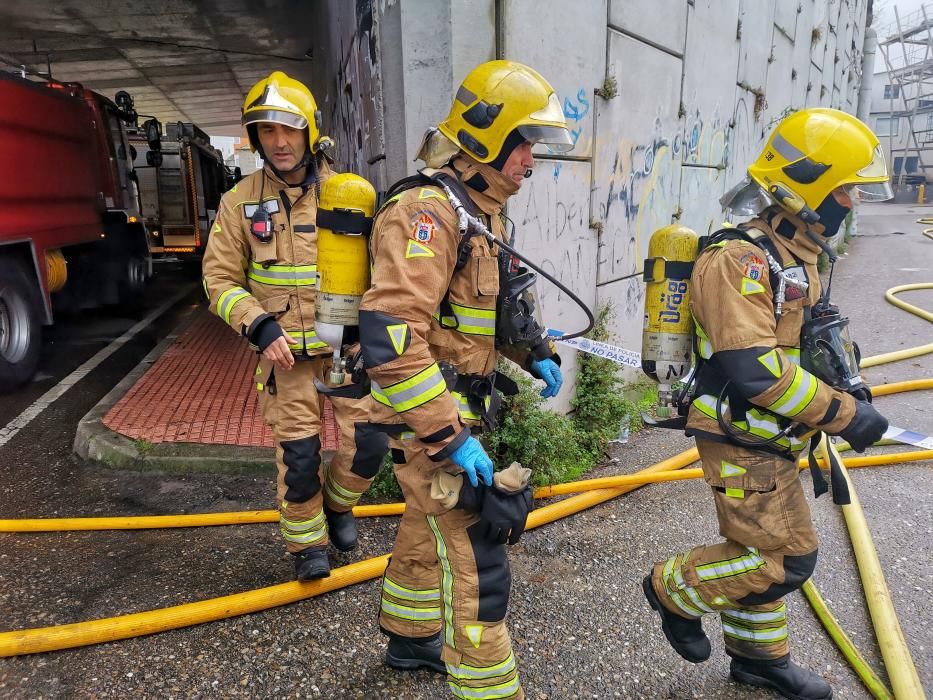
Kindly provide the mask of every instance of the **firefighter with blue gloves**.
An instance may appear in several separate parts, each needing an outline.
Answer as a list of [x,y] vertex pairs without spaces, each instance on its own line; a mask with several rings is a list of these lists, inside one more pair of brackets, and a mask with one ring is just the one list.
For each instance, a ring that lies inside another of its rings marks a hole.
[[372,284],[361,304],[360,327],[363,358],[378,405],[372,420],[389,432],[396,475],[407,505],[383,582],[379,627],[389,638],[387,664],[402,669],[425,667],[446,673],[452,693],[459,698],[524,698],[506,623],[511,574],[504,544],[516,542],[523,531],[532,500],[528,470],[516,464],[493,474],[493,463],[472,433],[493,426],[501,392],[516,391],[515,383],[495,371],[500,352],[546,383],[542,396],[556,396],[562,382],[558,358],[542,324],[532,317],[531,276],[495,242],[508,240],[502,208],[533,170],[532,145],[545,142],[554,150],[569,150],[573,143],[556,93],[543,77],[523,64],[501,60],[482,64],[470,73],[459,88],[448,117],[425,137],[419,156],[429,167],[389,189],[386,203],[376,216],[371,242]]

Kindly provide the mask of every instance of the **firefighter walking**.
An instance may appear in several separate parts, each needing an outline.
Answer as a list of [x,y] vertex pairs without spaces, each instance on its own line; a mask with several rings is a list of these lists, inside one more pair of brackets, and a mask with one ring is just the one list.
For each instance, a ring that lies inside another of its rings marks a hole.
[[[754,216],[750,221],[714,234],[696,260],[691,279],[691,309],[695,321],[699,354],[696,388],[687,419],[687,434],[696,437],[706,482],[710,485],[724,542],[701,545],[657,563],[642,585],[650,605],[659,613],[665,637],[683,658],[698,664],[712,653],[699,618],[706,613],[719,613],[732,678],[744,684],[772,688],[788,698],[829,699],[833,691],[823,679],[791,662],[784,595],[800,588],[813,573],[817,558],[817,537],[798,476],[797,456],[814,430],[841,436],[860,452],[882,437],[888,422],[871,406],[871,393],[853,369],[846,373],[848,356],[832,357],[842,322],[821,286],[816,261],[827,240],[836,234],[852,206],[852,197],[881,200],[889,196],[888,175],[877,137],[853,116],[832,109],[810,109],[791,114],[778,125],[758,159],[748,168],[748,177],[722,199],[734,213]],[[834,492],[845,487],[834,478]],[[835,325],[819,321],[832,316]],[[823,480],[816,469],[815,486]]]
[[332,349],[315,334],[317,232],[322,190],[331,178],[362,179],[352,175],[334,176],[324,152],[330,141],[320,133],[321,118],[312,95],[306,86],[278,71],[255,84],[246,97],[242,119],[252,147],[266,161],[263,169],[246,177],[223,196],[204,256],[203,275],[211,309],[261,353],[254,379],[264,420],[271,426],[276,441],[277,495],[281,531],[289,552],[295,556],[296,578],[306,580],[329,576],[328,542],[345,552],[357,545],[357,531],[351,508],[371,483],[388,449],[385,435],[373,430],[368,421],[372,399],[332,398],[334,413],[340,432],[340,446],[328,469],[321,469],[321,399],[313,382],[329,376]]
[[[506,621],[511,576],[504,544],[519,540],[531,504],[528,470],[515,465],[494,475],[492,462],[472,433],[493,423],[500,390],[512,388],[496,371],[497,347],[546,384],[542,395],[555,396],[562,382],[558,357],[535,319],[502,314],[501,308],[508,295],[509,270],[487,238],[462,230],[465,215],[475,216],[499,241],[506,237],[501,208],[533,170],[532,144],[541,142],[563,151],[573,145],[555,92],[539,74],[522,64],[495,60],[475,68],[460,86],[447,119],[427,135],[419,156],[431,167],[391,189],[387,203],[376,217],[372,239],[373,285],[364,297],[360,314],[361,349],[379,408],[373,419],[391,433],[392,461],[407,504],[382,588],[380,628],[389,638],[387,664],[400,669],[426,667],[446,673],[452,694],[462,698],[523,698]],[[538,329],[523,337],[518,329]]]

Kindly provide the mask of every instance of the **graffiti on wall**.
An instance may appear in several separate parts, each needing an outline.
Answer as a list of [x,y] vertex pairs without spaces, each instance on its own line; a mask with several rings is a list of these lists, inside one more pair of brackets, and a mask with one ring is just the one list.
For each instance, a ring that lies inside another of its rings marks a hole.
[[372,0],[357,0],[349,18],[349,6],[341,6],[340,11],[344,13],[337,22],[339,30],[334,40],[340,52],[336,78],[336,98],[331,104],[331,120],[336,132],[334,136],[337,143],[336,159],[339,166],[368,178],[378,189],[384,189],[382,160],[384,156],[382,120],[382,100],[377,31]]
[[[595,299],[596,260],[596,233],[589,228],[589,214],[587,204],[590,175],[590,164],[558,161],[539,161],[532,178],[524,182],[521,189],[509,202],[508,213],[516,228],[516,241],[520,250],[589,303]],[[563,292],[544,280],[537,285],[546,323],[559,328],[568,324],[577,325],[583,317]]]
[[595,215],[604,225],[599,252],[599,275],[601,285],[633,273],[638,269],[647,250],[648,239],[655,229],[669,223],[676,209],[678,160],[682,157],[684,143],[682,134],[664,135],[661,117],[657,116],[651,138],[643,143],[635,143],[623,138],[614,149],[605,149],[611,159],[611,165],[605,182],[600,182],[594,187]]
[[[574,97],[565,97],[563,101],[563,113],[570,129],[571,137],[575,148],[576,148],[586,125],[583,121],[590,111],[590,101],[588,98],[586,89],[581,87]],[[578,150],[585,150],[586,144],[580,143],[581,148]]]

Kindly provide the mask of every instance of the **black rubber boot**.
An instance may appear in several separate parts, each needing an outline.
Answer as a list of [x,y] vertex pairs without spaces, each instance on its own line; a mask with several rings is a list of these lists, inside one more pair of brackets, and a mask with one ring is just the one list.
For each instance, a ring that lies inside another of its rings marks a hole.
[[413,670],[424,668],[440,673],[446,673],[445,663],[441,659],[441,650],[440,633],[431,637],[421,638],[411,638],[390,634],[385,660],[387,665],[397,670]]
[[342,552],[349,552],[356,548],[358,543],[358,530],[352,510],[344,512],[331,511],[326,505],[324,509],[328,526],[329,539],[335,548]]
[[668,611],[659,600],[653,588],[650,574],[643,579],[643,590],[650,606],[660,614],[663,633],[674,650],[686,660],[696,664],[709,659],[711,652],[710,642],[703,629],[700,619],[687,619]]
[[777,659],[769,660],[757,660],[734,656],[731,661],[730,672],[733,679],[740,683],[774,690],[786,698],[793,700],[829,700],[833,695],[831,686],[819,676],[793,663],[789,654]]
[[318,579],[330,576],[330,565],[328,556],[326,550],[321,548],[310,548],[294,554],[296,577],[298,581],[306,581]]

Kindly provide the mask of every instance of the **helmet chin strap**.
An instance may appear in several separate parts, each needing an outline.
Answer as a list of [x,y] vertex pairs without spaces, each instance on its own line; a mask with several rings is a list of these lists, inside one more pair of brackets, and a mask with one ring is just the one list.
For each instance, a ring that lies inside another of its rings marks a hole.
[[286,176],[292,174],[301,169],[307,167],[312,163],[313,155],[308,147],[306,148],[304,156],[299,161],[296,165],[289,169],[285,170],[281,170],[269,162],[270,169],[280,178],[284,180]]

